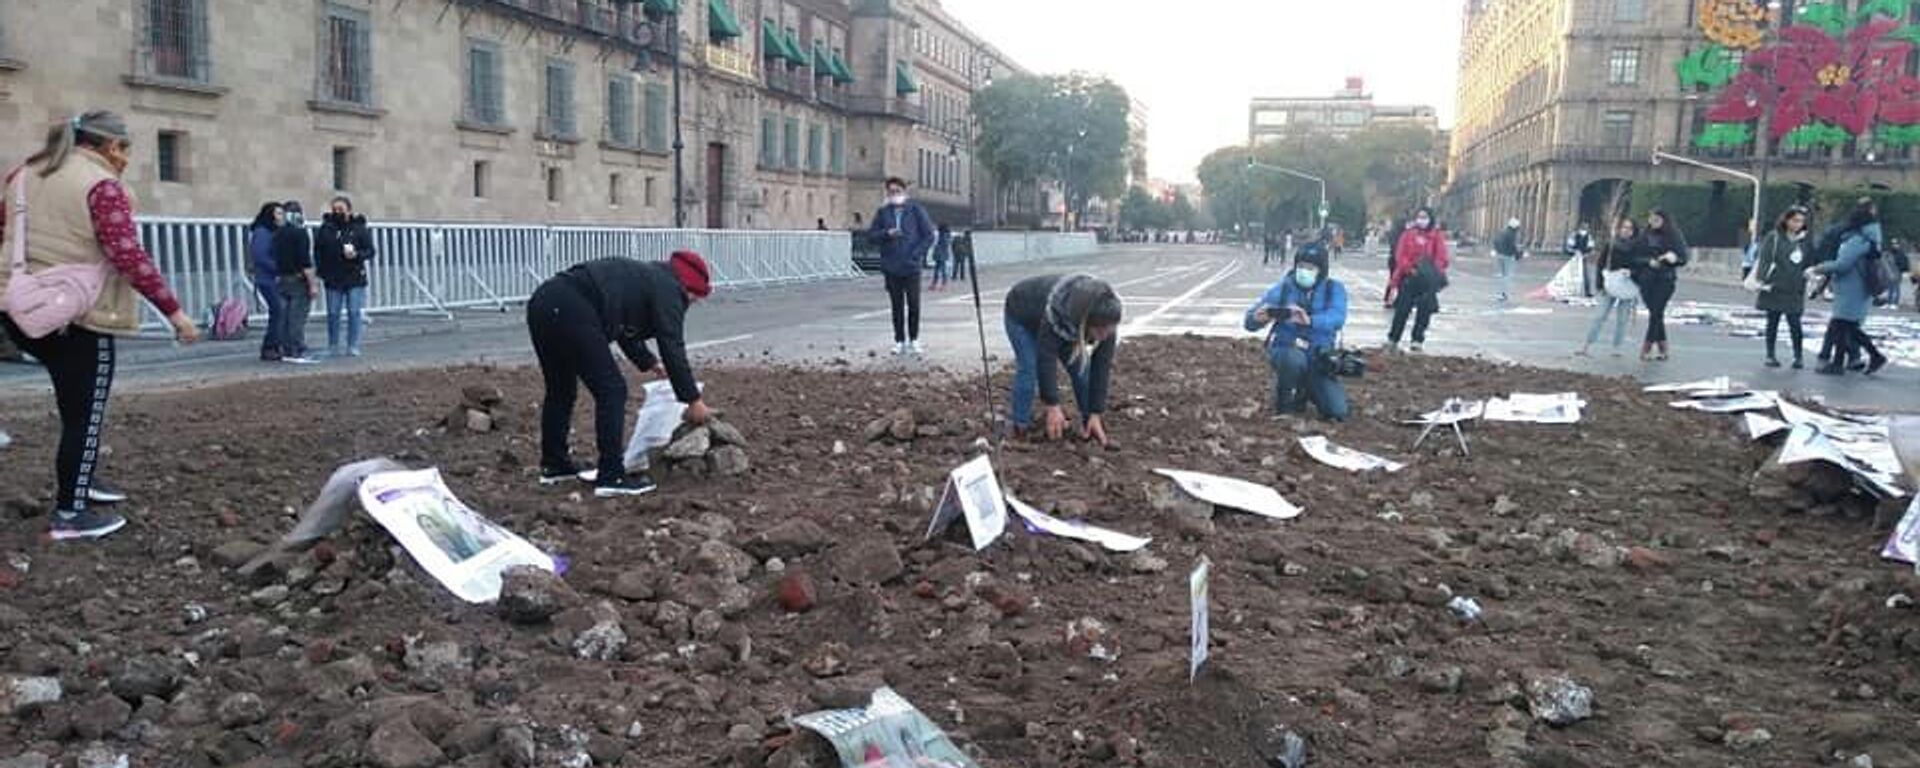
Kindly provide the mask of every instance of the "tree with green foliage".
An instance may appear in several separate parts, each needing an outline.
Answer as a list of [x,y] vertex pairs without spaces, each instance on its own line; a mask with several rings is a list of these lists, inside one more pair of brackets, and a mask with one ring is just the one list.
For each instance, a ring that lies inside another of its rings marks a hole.
[[1201,229],[1199,213],[1184,191],[1176,190],[1173,201],[1170,205],[1170,215],[1174,229],[1186,230]]
[[1166,229],[1170,227],[1173,218],[1167,205],[1155,197],[1142,186],[1133,186],[1127,192],[1122,202],[1120,216],[1121,228],[1129,230],[1154,229]]
[[1249,150],[1243,146],[1224,147],[1206,156],[1197,173],[1206,191],[1210,213],[1221,223],[1250,223],[1269,232],[1297,228],[1315,221],[1320,191],[1315,183],[1247,163],[1250,157],[1258,164],[1289,168],[1326,179],[1330,221],[1352,232],[1362,231],[1368,221],[1385,216],[1394,216],[1426,202],[1437,184],[1438,134],[1418,126],[1379,126],[1340,139],[1310,130],[1292,133]]
[[1117,198],[1125,191],[1131,135],[1128,120],[1130,101],[1124,89],[1107,79],[1077,73],[1065,75],[1020,75],[1002,78],[974,95],[972,110],[979,127],[977,151],[981,161],[1001,184],[1057,179],[1066,183],[1071,210],[1081,213],[1091,197]]

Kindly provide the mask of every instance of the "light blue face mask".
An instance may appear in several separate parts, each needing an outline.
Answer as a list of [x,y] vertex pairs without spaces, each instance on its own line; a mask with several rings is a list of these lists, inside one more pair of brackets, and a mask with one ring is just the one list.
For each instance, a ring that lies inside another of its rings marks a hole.
[[1303,267],[1295,268],[1294,275],[1294,280],[1299,287],[1306,289],[1312,289],[1317,283],[1319,275],[1317,269]]

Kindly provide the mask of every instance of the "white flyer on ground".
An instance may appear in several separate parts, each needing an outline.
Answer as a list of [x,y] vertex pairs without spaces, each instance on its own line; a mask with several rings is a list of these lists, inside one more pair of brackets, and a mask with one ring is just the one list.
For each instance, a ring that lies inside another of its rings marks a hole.
[[1749,392],[1744,394],[1729,397],[1711,396],[1697,396],[1693,399],[1671,402],[1670,407],[1683,410],[1692,410],[1715,414],[1726,414],[1775,410],[1778,405],[1778,394],[1774,392]]
[[947,737],[936,724],[890,688],[882,687],[873,693],[866,708],[821,711],[795,716],[792,722],[819,734],[832,744],[843,768],[977,768],[976,764]]
[[1356,472],[1365,472],[1383,470],[1389,473],[1398,472],[1406,466],[1401,463],[1334,444],[1326,436],[1309,436],[1300,439],[1301,447],[1313,458],[1330,466]]
[[942,532],[957,518],[965,518],[975,551],[983,550],[1004,532],[1008,514],[1005,498],[988,457],[983,454],[953,470],[943,491],[926,535],[928,540]]
[[1191,617],[1190,683],[1197,678],[1198,672],[1208,658],[1210,625],[1209,610],[1209,592],[1210,560],[1203,554],[1189,577]]
[[1030,530],[1056,536],[1084,541],[1097,544],[1110,551],[1124,553],[1136,551],[1148,545],[1153,539],[1134,536],[1099,527],[1077,520],[1064,520],[1045,513],[1009,495],[1005,497],[1009,506],[1024,522]]
[[1723,376],[1715,378],[1686,382],[1650,385],[1644,388],[1645,393],[1726,393],[1735,391],[1740,385],[1732,381],[1730,377]]
[[1783,432],[1791,430],[1791,426],[1785,422],[1762,414],[1749,412],[1744,415],[1746,426],[1752,440],[1759,440]]
[[501,585],[501,573],[508,568],[525,565],[554,571],[554,559],[515,534],[489,521],[457,499],[446,486],[436,468],[416,471],[388,472],[371,475],[360,484],[359,497],[364,508],[411,554],[421,567],[461,599],[473,604],[497,600]]
[[[687,406],[677,400],[670,381],[658,380],[646,383],[643,387],[644,399],[637,416],[633,434],[624,455],[624,467],[638,472],[649,467],[649,451],[667,445],[681,422]],[[704,383],[699,387],[704,391]]]
[[1299,516],[1303,511],[1289,502],[1272,488],[1237,479],[1202,473],[1156,468],[1156,473],[1171,479],[1189,495],[1212,504],[1275,519],[1285,520]]
[[1576,393],[1538,394],[1515,393],[1506,398],[1496,398],[1488,400],[1485,405],[1484,418],[1491,421],[1564,425],[1578,423],[1587,402]]
[[1920,495],[1915,495],[1905,515],[1890,536],[1881,553],[1883,558],[1909,564],[1920,565]]
[[1467,400],[1459,398],[1450,398],[1438,409],[1404,422],[1410,424],[1428,424],[1447,425],[1456,424],[1481,418],[1485,411],[1485,402],[1477,400]]

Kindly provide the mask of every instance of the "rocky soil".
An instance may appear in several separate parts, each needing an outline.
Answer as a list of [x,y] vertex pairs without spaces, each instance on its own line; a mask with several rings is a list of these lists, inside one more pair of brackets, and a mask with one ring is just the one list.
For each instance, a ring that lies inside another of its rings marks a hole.
[[[1252,346],[1217,340],[1154,339],[1127,343],[1109,426],[1118,446],[1011,444],[994,459],[1004,485],[1027,502],[1156,540],[1127,556],[1016,530],[982,554],[951,538],[921,542],[943,473],[970,457],[984,428],[978,383],[933,373],[737,368],[706,371],[710,397],[738,432],[662,472],[660,493],[617,503],[535,485],[537,372],[484,368],[295,379],[117,399],[109,431],[108,477],[134,494],[130,528],[100,543],[54,545],[43,538],[53,426],[50,397],[0,407],[0,421],[16,438],[0,465],[0,766],[602,766],[792,768],[833,764],[821,741],[788,725],[791,714],[861,704],[881,684],[898,689],[986,766],[1283,766],[1290,735],[1314,766],[1920,766],[1920,580],[1876,558],[1887,515],[1821,471],[1755,473],[1769,449],[1747,443],[1734,419],[1673,411],[1629,382],[1447,359],[1394,358],[1351,387],[1357,417],[1343,426],[1271,418],[1260,409],[1266,375]],[[341,463],[381,455],[440,470],[467,503],[571,563],[564,580],[517,572],[499,606],[467,606],[440,589],[365,518],[308,552],[239,574]],[[1578,427],[1473,424],[1471,458],[1438,436],[1416,454],[1404,419],[1448,397],[1571,390],[1592,401]],[[1166,491],[1154,467],[1209,471],[1270,484],[1307,512],[1284,523],[1197,505]],[[1213,560],[1213,662],[1189,684],[1186,573],[1202,554]],[[1296,444],[1309,434],[1411,463],[1398,475],[1352,475],[1313,463]],[[1447,605],[1470,596],[1484,611],[1465,621]],[[751,463],[711,455],[737,438]]]

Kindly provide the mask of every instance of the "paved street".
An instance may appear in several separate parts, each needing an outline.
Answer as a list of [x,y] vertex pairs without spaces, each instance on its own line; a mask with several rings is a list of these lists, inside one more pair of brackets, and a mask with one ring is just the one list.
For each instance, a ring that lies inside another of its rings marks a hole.
[[[1761,341],[1731,336],[1726,328],[1680,324],[1673,327],[1674,361],[1642,365],[1633,336],[1625,357],[1575,358],[1571,353],[1585,332],[1592,309],[1526,300],[1507,312],[1495,311],[1490,263],[1470,256],[1458,264],[1429,338],[1428,351],[1668,382],[1729,374],[1756,387],[1809,393],[1850,408],[1920,410],[1920,373],[1909,358],[1872,379],[1763,369]],[[877,278],[728,293],[695,308],[689,323],[697,361],[760,361],[891,366],[930,364],[968,373],[979,368],[979,344],[971,297],[960,290],[927,294],[923,336],[930,352],[926,364],[892,359],[886,298]],[[998,359],[1007,353],[997,314],[1006,287],[1024,276],[1082,270],[1109,279],[1127,300],[1129,319],[1123,333],[1239,335],[1242,312],[1284,269],[1260,266],[1259,255],[1226,247],[1145,245],[1112,247],[1098,256],[991,268],[983,276],[988,345]],[[522,319],[517,308],[505,314],[470,310],[452,320],[426,316],[379,316],[369,330],[368,357],[303,367],[257,363],[255,340],[176,349],[169,341],[145,340],[123,344],[119,390],[189,387],[247,377],[277,377],[465,363],[532,363]],[[1349,254],[1333,267],[1354,296],[1347,343],[1372,347],[1384,340],[1387,316],[1378,303],[1387,275],[1381,257]],[[1745,306],[1748,296],[1735,287],[1684,279],[1675,312],[1685,310],[1685,302]],[[0,391],[15,397],[47,391],[42,373],[31,366],[0,365]],[[1559,258],[1527,260],[1516,284],[1529,291],[1547,282]],[[324,347],[324,324],[316,322],[308,330],[309,342]]]

